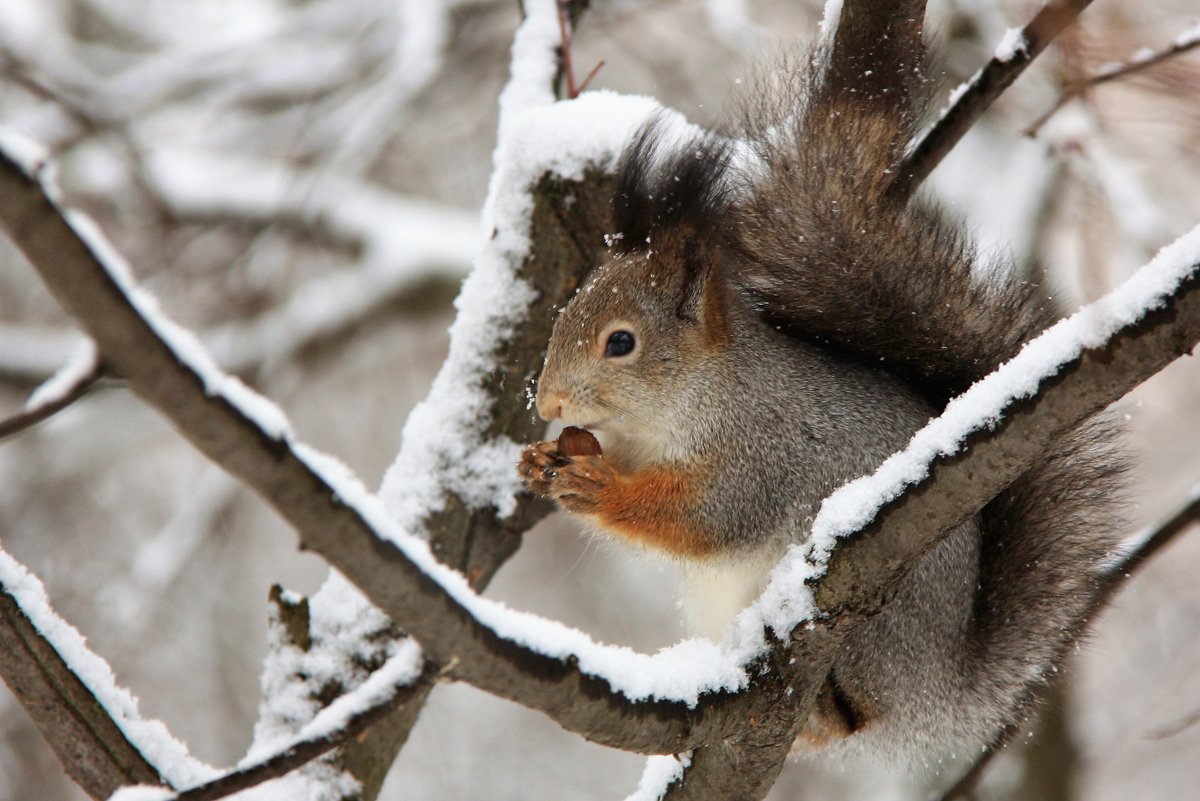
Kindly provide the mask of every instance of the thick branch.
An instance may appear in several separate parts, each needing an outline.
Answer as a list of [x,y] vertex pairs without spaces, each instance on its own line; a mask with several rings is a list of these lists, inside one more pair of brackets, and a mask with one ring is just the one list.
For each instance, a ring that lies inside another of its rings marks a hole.
[[969,85],[953,104],[913,145],[904,159],[891,190],[897,196],[905,198],[915,190],[974,124],[984,112],[1052,41],[1067,26],[1090,4],[1091,0],[1050,0],[1020,32],[1020,36],[1005,52],[999,52],[972,79]]
[[776,780],[814,703],[818,693],[836,658],[849,627],[815,625],[804,637],[792,641],[790,647],[773,649],[770,660],[763,666],[753,695],[762,696],[767,701],[747,710],[740,730],[695,749],[680,778],[666,788],[663,801],[721,801],[732,798],[749,800],[765,798]]
[[877,572],[877,565],[902,564],[929,547],[943,532],[965,521],[1038,460],[1051,444],[1177,358],[1191,351],[1200,339],[1200,265],[1199,261],[1166,304],[1117,332],[1104,346],[1088,348],[1041,384],[1036,396],[1009,403],[1000,422],[992,430],[981,425],[956,454],[937,458],[931,463],[928,476],[883,508],[874,521],[854,536],[856,548],[838,547],[831,559],[829,573],[817,589],[818,608],[829,611],[840,609],[872,610],[884,603],[876,588],[884,586],[875,576],[864,576],[855,563]]
[[92,798],[105,799],[124,784],[162,784],[163,779],[125,735],[85,684],[79,678],[54,647],[33,624],[12,595],[5,588],[0,597],[0,674],[60,759],[71,778]]

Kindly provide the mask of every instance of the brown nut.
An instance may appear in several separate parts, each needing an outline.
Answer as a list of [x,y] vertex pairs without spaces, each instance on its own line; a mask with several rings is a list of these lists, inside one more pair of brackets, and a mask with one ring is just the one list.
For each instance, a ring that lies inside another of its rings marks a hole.
[[558,439],[558,450],[560,455],[566,457],[602,455],[602,450],[598,441],[590,432],[584,429],[572,426],[568,426],[563,429]]

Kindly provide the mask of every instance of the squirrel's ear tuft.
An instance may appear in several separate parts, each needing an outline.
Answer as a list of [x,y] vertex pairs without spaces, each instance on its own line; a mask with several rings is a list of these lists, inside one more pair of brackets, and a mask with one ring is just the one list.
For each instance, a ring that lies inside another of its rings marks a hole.
[[724,273],[728,268],[726,261],[729,254],[721,247],[681,247],[679,254],[683,280],[680,304],[676,311],[677,317],[699,324],[706,346],[716,346],[728,342],[729,324],[729,279]]
[[682,279],[679,305],[676,310],[676,315],[681,319],[699,321],[703,319],[704,298],[714,267],[714,263],[707,248],[693,248],[683,247],[677,249],[676,258],[679,265]]
[[713,239],[724,221],[731,199],[729,168],[733,144],[713,134],[688,131],[683,137],[675,135],[661,112],[651,116],[639,129],[625,149],[617,167],[616,186],[612,202],[613,241],[618,242],[621,252],[628,253],[659,248],[663,238],[685,231],[691,236]]

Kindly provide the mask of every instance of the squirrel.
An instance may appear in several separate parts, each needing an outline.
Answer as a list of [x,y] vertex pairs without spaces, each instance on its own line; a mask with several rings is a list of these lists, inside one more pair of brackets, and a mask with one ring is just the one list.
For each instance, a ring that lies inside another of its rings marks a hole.
[[[540,417],[596,432],[602,452],[567,456],[553,440],[526,447],[517,470],[531,492],[548,497],[604,533],[670,557],[680,565],[686,622],[694,634],[718,639],[737,612],[754,601],[788,544],[803,542],[822,500],[840,485],[871,472],[957,395],[1010,357],[1062,314],[1049,297],[1002,265],[981,261],[960,225],[927,198],[899,199],[888,190],[927,99],[894,108],[847,90],[818,53],[787,72],[783,85],[750,107],[731,137],[703,131],[682,136],[654,116],[635,133],[617,163],[608,254],[558,314],[537,385],[536,407]],[[849,756],[866,753],[913,765],[994,742],[1027,712],[1036,689],[1076,640],[1099,590],[1099,566],[1114,545],[1123,457],[1117,444],[1118,426],[1101,414],[1056,443],[1040,462],[920,558],[884,609],[849,635],[797,745]]]

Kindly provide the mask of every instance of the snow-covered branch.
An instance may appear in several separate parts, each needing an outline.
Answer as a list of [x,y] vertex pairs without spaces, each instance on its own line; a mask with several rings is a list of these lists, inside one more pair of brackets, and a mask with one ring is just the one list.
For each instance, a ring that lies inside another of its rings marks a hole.
[[277,746],[268,753],[247,760],[236,769],[179,792],[162,796],[164,801],[214,801],[279,777],[346,743],[418,696],[419,688],[434,680],[421,657],[419,649],[410,639],[399,642],[396,653],[355,690],[340,697],[321,711],[290,740]]
[[49,379],[37,388],[29,397],[22,412],[9,418],[0,420],[0,439],[13,435],[47,419],[80,399],[92,389],[103,373],[94,345],[89,341],[85,341],[84,346]]
[[891,188],[894,193],[904,197],[912,193],[952,149],[986,110],[1022,73],[1029,64],[1090,4],[1091,0],[1050,0],[1023,29],[1010,28],[997,47],[992,59],[965,84],[954,91],[950,105],[926,131],[911,144]]
[[179,786],[211,779],[215,771],[191,758],[160,722],[140,717],[135,699],[117,684],[107,663],[87,647],[83,637],[52,610],[40,581],[4,552],[0,550],[0,649],[5,655],[0,661],[0,675],[21,701],[70,774],[91,797],[104,799],[124,784],[168,782]]

